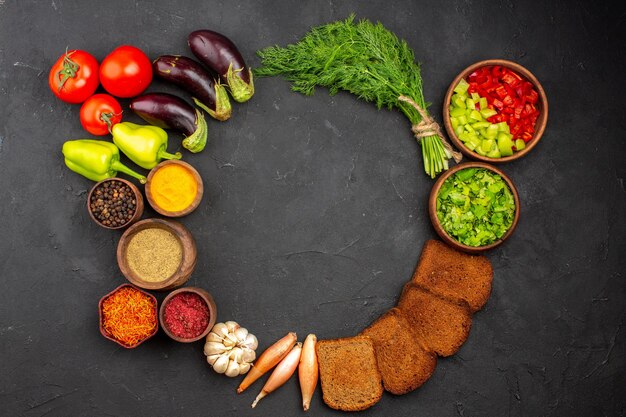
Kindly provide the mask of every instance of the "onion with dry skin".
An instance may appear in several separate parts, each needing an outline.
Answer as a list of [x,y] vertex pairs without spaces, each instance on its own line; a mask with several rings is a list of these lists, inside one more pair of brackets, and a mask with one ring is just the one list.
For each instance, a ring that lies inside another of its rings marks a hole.
[[237,389],[237,393],[241,393],[260,377],[275,366],[291,351],[297,340],[297,336],[295,332],[290,332],[263,352]]
[[302,349],[302,343],[297,343],[292,349],[276,367],[268,379],[261,391],[252,404],[252,408],[255,408],[258,402],[263,398],[280,387],[289,380],[289,379],[294,373],[300,362],[300,358]]
[[317,341],[316,334],[309,334],[305,340],[303,346],[298,369],[300,386],[301,387],[302,401],[304,411],[309,410],[311,399],[317,385],[319,372],[318,371],[318,362],[315,349]]

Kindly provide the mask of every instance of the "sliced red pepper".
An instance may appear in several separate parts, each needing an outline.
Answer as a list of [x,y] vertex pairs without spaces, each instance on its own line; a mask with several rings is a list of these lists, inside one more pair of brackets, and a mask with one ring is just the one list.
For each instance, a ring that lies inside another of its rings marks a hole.
[[[504,86],[506,90],[508,95],[513,96],[515,96],[517,91],[510,86],[506,84],[504,84]],[[516,95],[519,96],[519,94]]]
[[505,97],[508,94],[506,88],[502,85],[500,85],[496,87],[495,92],[498,96],[501,99]]
[[516,119],[520,119],[521,118],[521,114],[524,108],[521,99],[516,99],[514,103],[514,114]]
[[503,121],[503,119],[502,115],[497,114],[493,116],[492,116],[486,120],[493,124],[498,123],[502,121]]
[[531,140],[534,133],[534,128],[540,113],[536,106],[539,98],[538,93],[530,82],[514,71],[501,66],[479,68],[467,77],[469,83],[468,94],[476,93],[487,100],[488,108],[496,110],[497,114],[487,119],[491,123],[506,122],[515,140],[521,138],[526,141]]
[[524,93],[527,94],[534,89],[533,84],[527,81],[524,84]]
[[512,71],[507,69],[501,77],[500,77],[503,82],[513,87],[516,87],[522,80],[521,76],[520,76],[516,73]]
[[527,91],[526,97],[527,101],[534,104],[538,101],[538,93],[533,89],[528,92]]
[[488,77],[486,77],[486,78],[483,82],[479,83],[479,88],[481,88],[485,90],[488,90],[492,88],[494,84],[493,84],[492,80]]
[[535,110],[533,105],[528,103],[524,105],[524,112],[526,117],[530,117],[534,112]]

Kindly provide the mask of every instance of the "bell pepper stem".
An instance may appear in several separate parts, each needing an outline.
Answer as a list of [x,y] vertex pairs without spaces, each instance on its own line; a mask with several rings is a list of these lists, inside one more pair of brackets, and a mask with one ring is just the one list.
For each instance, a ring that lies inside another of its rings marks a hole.
[[177,160],[182,158],[182,154],[180,152],[176,152],[175,154],[168,153],[164,148],[161,148],[158,153],[157,155],[157,159],[177,159]]
[[145,184],[146,182],[146,177],[132,170],[120,162],[120,161],[115,160],[111,162],[111,169],[120,172],[124,173],[139,180],[141,184]]

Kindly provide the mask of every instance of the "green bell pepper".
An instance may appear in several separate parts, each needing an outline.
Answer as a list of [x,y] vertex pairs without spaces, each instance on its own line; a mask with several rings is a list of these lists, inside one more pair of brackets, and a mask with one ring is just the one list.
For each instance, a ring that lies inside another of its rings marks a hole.
[[114,125],[112,129],[113,141],[128,158],[138,165],[146,169],[151,169],[157,165],[162,159],[181,159],[181,152],[171,154],[167,152],[168,137],[166,132],[157,126],[139,125],[129,122],[123,122]]
[[117,176],[118,171],[138,179],[142,183],[146,183],[146,177],[137,173],[121,163],[120,158],[119,150],[117,146],[110,142],[86,139],[78,140],[68,141],[63,144],[62,152],[64,156],[66,166],[73,171],[93,181],[99,181]]

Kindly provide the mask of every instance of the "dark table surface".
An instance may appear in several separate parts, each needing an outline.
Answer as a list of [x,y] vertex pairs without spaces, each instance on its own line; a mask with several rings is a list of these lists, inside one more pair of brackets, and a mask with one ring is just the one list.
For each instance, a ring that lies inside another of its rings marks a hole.
[[[626,24],[624,9],[573,2],[468,1],[464,2],[312,1],[188,2],[29,0],[0,0],[0,277],[0,414],[10,416],[221,416],[302,415],[296,378],[251,411],[250,404],[263,384],[258,383],[239,397],[234,392],[239,381],[215,374],[205,363],[201,342],[185,346],[168,339],[162,332],[135,350],[124,350],[98,334],[97,304],[100,297],[125,281],[114,259],[120,233],[103,230],[90,221],[85,208],[86,194],[92,183],[66,169],[59,149],[65,140],[89,137],[79,124],[78,108],[54,99],[47,86],[48,69],[66,47],[86,49],[100,59],[119,44],[134,44],[154,58],[162,53],[189,54],[185,38],[192,29],[210,28],[231,36],[251,65],[258,65],[257,49],[294,42],[311,27],[356,13],[358,17],[378,20],[408,42],[423,65],[424,90],[434,116],[440,117],[443,96],[450,81],[464,67],[483,58],[504,58],[519,62],[535,73],[547,92],[550,106],[549,126],[540,144],[525,158],[502,167],[518,186],[523,207],[517,230],[508,242],[487,254],[495,269],[493,292],[484,310],[475,315],[470,337],[458,354],[440,361],[432,378],[420,390],[398,397],[387,395],[362,416],[624,416],[626,193],[624,93],[626,68],[623,52]],[[184,156],[204,177],[205,197],[198,210],[181,221],[194,233],[199,253],[197,269],[188,283],[210,290],[218,304],[219,320],[235,319],[258,336],[261,350],[288,331],[328,338],[354,335],[396,303],[402,284],[411,277],[424,241],[436,236],[428,219],[427,200],[433,181],[426,177],[407,121],[399,112],[380,111],[346,93],[331,97],[321,88],[312,98],[293,93],[282,79],[260,79],[252,101],[235,105],[232,119],[225,123],[210,122],[210,142],[203,153]],[[324,405],[318,388],[309,416],[338,415]],[[155,82],[149,89],[183,93]],[[173,134],[171,150],[179,145],[179,136]]]

